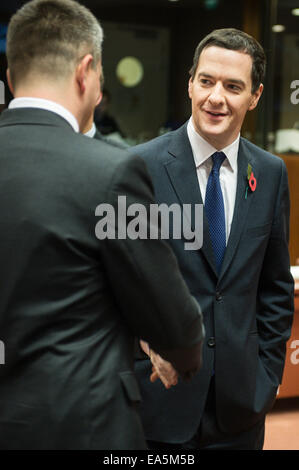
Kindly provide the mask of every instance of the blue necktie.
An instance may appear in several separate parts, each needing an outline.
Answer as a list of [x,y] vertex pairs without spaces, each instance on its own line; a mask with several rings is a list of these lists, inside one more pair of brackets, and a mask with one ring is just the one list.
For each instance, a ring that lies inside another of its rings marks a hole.
[[223,152],[215,152],[212,156],[213,166],[209,176],[206,190],[205,205],[205,212],[208,220],[211,239],[218,273],[220,272],[221,267],[226,247],[225,215],[223,197],[219,179],[219,170],[226,156]]

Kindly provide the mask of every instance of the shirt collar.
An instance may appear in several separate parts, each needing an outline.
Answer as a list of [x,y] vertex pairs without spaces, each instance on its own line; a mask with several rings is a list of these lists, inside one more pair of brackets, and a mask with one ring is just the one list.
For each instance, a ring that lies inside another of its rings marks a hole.
[[39,98],[27,97],[19,97],[21,98],[16,98],[11,101],[9,105],[9,109],[22,108],[37,108],[42,109],[53,112],[59,115],[67,121],[71,125],[75,132],[79,133],[79,126],[77,121],[73,114],[69,111],[63,106],[53,101],[48,100]]
[[90,130],[83,134],[88,137],[93,138],[96,132],[96,127],[94,121]]
[[[219,150],[215,148],[202,137],[198,133],[195,129],[192,117],[191,117],[187,125],[187,132],[192,149],[195,162],[197,168],[209,159],[210,156]],[[239,146],[240,138],[240,133],[235,141],[226,147],[221,150],[226,156],[230,166],[233,172],[237,171],[237,162]]]

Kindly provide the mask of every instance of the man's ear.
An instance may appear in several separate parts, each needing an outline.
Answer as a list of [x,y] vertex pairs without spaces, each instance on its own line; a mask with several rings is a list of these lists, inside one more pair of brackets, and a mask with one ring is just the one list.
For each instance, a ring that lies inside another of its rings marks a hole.
[[259,86],[259,87],[252,95],[250,104],[248,110],[252,110],[256,107],[261,96],[264,88],[263,84],[261,83]]
[[193,80],[191,76],[188,83],[188,90],[189,98],[192,99],[193,84]]
[[86,89],[86,82],[88,74],[89,71],[92,65],[93,59],[92,54],[88,54],[83,57],[83,58],[78,65],[75,72],[75,77],[79,88],[80,94],[84,93]]
[[14,94],[14,89],[12,83],[10,71],[9,67],[6,71],[6,75],[9,88],[12,94],[13,96]]
[[98,106],[102,100],[103,95],[102,91],[101,91],[97,101],[96,104],[96,106]]

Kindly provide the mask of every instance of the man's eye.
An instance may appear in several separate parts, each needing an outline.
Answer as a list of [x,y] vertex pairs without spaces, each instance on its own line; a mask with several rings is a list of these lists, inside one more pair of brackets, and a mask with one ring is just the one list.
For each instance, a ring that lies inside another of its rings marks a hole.
[[231,90],[236,91],[240,91],[240,87],[236,85],[232,84],[229,84],[228,86]]
[[211,83],[210,80],[206,79],[200,79],[200,83],[203,85],[209,85]]

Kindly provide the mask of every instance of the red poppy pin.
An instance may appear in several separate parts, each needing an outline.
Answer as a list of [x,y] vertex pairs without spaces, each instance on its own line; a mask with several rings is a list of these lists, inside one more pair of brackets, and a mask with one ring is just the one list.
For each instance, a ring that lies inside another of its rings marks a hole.
[[247,186],[245,195],[245,199],[247,199],[248,188],[250,188],[253,193],[256,189],[257,183],[257,181],[254,175],[252,168],[250,164],[248,164],[247,173],[248,186]]

